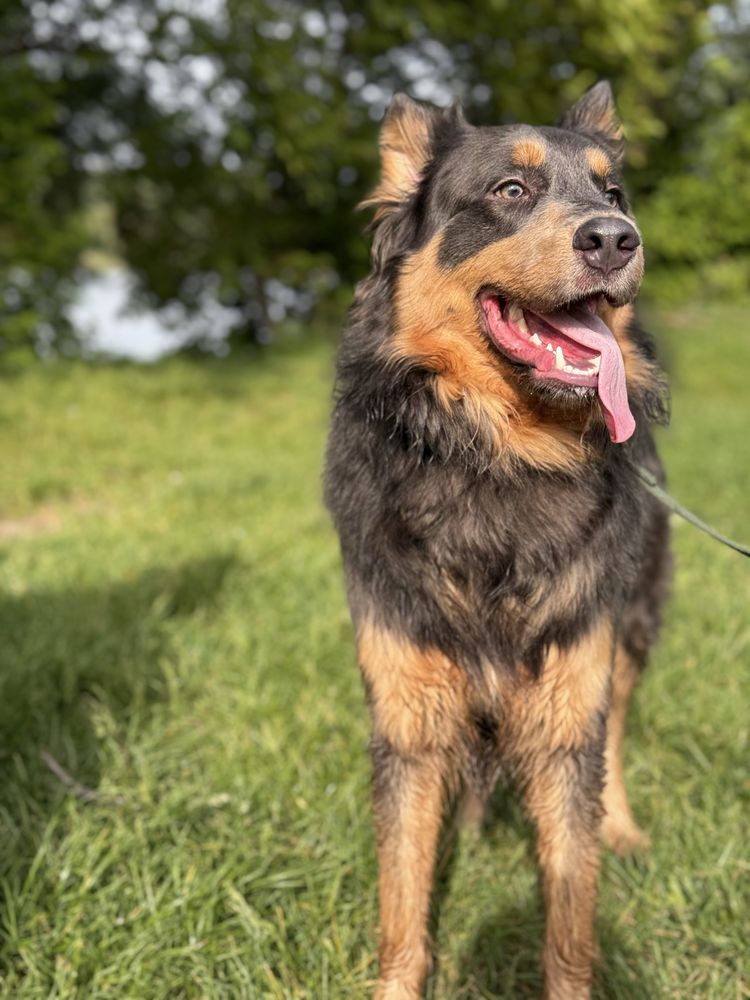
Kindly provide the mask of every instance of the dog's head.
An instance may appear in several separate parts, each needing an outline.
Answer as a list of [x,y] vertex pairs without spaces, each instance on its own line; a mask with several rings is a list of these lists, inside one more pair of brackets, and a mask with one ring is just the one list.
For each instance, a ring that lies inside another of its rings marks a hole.
[[556,127],[513,126],[472,128],[456,106],[446,110],[419,104],[401,95],[395,97],[381,131],[381,181],[365,204],[375,207],[374,265],[376,273],[395,281],[394,341],[389,349],[403,356],[417,357],[440,378],[442,395],[456,398],[470,392],[503,397],[506,413],[528,402],[567,417],[579,427],[593,416],[603,417],[613,442],[629,439],[635,427],[628,399],[629,383],[641,374],[626,329],[644,269],[640,234],[620,179],[621,135],[608,83],[601,82],[586,93]]

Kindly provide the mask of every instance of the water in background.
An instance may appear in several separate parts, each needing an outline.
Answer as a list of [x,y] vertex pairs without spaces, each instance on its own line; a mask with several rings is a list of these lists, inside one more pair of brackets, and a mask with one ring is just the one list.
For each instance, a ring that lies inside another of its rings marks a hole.
[[203,345],[218,354],[225,353],[225,341],[233,320],[233,311],[208,300],[199,316],[190,318],[172,311],[166,319],[158,313],[134,307],[129,302],[131,278],[126,269],[112,269],[93,276],[83,284],[76,300],[69,310],[69,316],[88,353],[101,354],[143,362],[153,362],[166,355],[175,352],[186,344],[200,340]]

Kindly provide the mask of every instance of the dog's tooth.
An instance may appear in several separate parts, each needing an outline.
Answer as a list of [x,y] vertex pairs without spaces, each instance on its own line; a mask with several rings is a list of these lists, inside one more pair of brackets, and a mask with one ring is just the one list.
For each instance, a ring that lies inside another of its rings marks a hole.
[[508,316],[509,321],[513,322],[519,331],[524,334],[528,334],[528,330],[527,325],[522,308],[516,303],[509,305]]
[[558,370],[563,370],[565,367],[565,361],[563,352],[560,346],[558,346],[555,351],[555,368]]
[[575,368],[569,364],[564,365],[564,371],[573,374],[580,374],[579,370]]
[[594,373],[598,373],[600,369],[600,361],[601,361],[600,357],[596,357],[593,362],[593,371]]
[[542,347],[543,343],[541,339],[538,335],[539,334],[533,333],[530,338],[531,341],[535,346]]
[[548,342],[546,345],[546,350],[550,352],[554,353],[554,350],[551,344],[551,343]]

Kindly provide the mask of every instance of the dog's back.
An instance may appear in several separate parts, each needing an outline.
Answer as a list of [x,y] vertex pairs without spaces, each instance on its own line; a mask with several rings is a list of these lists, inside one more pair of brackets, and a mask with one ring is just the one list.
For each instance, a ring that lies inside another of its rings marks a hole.
[[381,973],[377,997],[398,1000],[419,996],[428,965],[426,920],[435,848],[447,794],[463,786],[483,800],[500,768],[516,779],[537,826],[548,913],[545,964],[548,997],[585,997],[589,988],[599,832],[619,850],[643,843],[624,796],[620,751],[625,707],[655,634],[667,576],[666,518],[642,490],[633,467],[643,463],[660,475],[649,424],[665,417],[664,384],[649,340],[633,322],[631,305],[642,275],[641,239],[618,180],[619,134],[607,85],[598,85],[570,112],[560,128],[470,128],[455,109],[440,111],[398,98],[382,128],[382,182],[369,202],[376,207],[372,273],[360,286],[339,356],[336,404],[329,446],[325,492],[341,541],[359,657],[372,713],[375,804],[381,872]]

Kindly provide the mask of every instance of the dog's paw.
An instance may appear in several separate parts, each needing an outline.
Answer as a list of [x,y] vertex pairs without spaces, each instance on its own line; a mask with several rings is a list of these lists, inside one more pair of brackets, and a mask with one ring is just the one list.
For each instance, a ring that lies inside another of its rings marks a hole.
[[637,825],[630,817],[614,816],[606,815],[602,821],[601,838],[605,846],[620,856],[625,856],[636,853],[645,853],[651,848],[650,838]]

